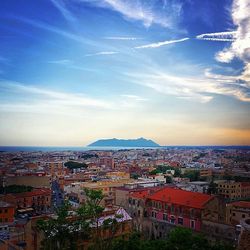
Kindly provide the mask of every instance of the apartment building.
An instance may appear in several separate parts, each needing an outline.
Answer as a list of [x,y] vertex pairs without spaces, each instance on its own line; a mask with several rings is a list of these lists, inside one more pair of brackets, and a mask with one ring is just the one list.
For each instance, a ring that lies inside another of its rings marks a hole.
[[[201,220],[207,203],[212,201],[215,198],[206,194],[196,193],[173,188],[164,188],[147,197],[146,206],[147,204],[147,214],[151,219],[154,225],[152,229],[153,229],[153,234],[158,238],[163,237],[164,231],[164,227],[160,227],[162,223],[173,225],[177,225],[189,228],[195,231],[201,231]],[[217,216],[217,211],[210,211],[215,214],[213,216]]]
[[6,224],[13,223],[14,221],[14,214],[15,212],[14,205],[11,204],[3,201],[0,201],[0,226],[1,228],[1,224]]
[[240,221],[246,219],[250,219],[250,202],[248,201],[237,201],[235,202],[234,202],[227,204],[227,223],[234,225],[240,224]]
[[240,182],[230,181],[226,181],[222,180],[224,181],[218,181],[217,184],[218,184],[217,189],[218,194],[223,196],[224,198],[228,199],[233,200],[241,198],[241,184]]
[[108,168],[114,169],[115,165],[114,160],[112,157],[100,157],[99,160],[99,164],[100,166],[104,166]]
[[5,195],[2,199],[6,200],[5,201],[14,205],[16,212],[22,213],[25,212],[40,213],[49,212],[51,207],[51,190],[46,188],[43,188],[39,189],[34,189],[33,191],[14,194],[9,194]]

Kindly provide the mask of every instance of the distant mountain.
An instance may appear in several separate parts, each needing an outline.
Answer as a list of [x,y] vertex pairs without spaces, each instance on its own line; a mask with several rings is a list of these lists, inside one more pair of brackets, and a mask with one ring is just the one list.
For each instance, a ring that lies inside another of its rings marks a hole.
[[132,139],[118,139],[115,138],[111,139],[102,139],[92,143],[87,146],[92,147],[159,147],[160,145],[151,140],[148,140],[144,138]]

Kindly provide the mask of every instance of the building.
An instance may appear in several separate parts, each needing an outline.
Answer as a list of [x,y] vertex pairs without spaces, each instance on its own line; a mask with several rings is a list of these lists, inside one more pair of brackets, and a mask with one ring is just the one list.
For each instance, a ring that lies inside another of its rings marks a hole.
[[114,169],[115,167],[114,159],[111,157],[103,157],[99,158],[99,164],[100,166],[104,166],[108,168]]
[[50,188],[51,186],[51,176],[49,176],[44,173],[30,173],[32,174],[16,175],[7,175],[5,180],[6,182],[6,186],[11,185],[21,185],[30,186],[36,188]]
[[177,226],[188,228],[196,232],[203,232],[212,240],[222,240],[231,243],[235,238],[235,228],[231,225],[227,225],[225,222],[225,206],[223,200],[216,196],[213,196],[201,193],[187,191],[175,188],[167,187],[162,187],[152,193],[142,192],[140,193],[136,192],[129,194],[129,208],[128,210],[133,218],[134,222],[143,233],[145,237],[158,239],[161,238],[165,238],[172,229]]
[[3,197],[5,201],[14,205],[16,212],[21,213],[29,212],[32,213],[40,213],[49,212],[51,208],[51,190],[46,188],[42,188],[40,189],[34,189],[33,191],[13,194],[8,194]]
[[[102,214],[98,219],[98,228],[96,224],[90,225],[90,229],[91,239],[77,239],[77,249],[88,249],[88,247],[91,243],[91,240],[96,238],[95,234],[98,230],[98,236],[104,240],[108,240],[110,238],[114,238],[119,237],[126,238],[131,233],[132,229],[131,218],[127,212],[122,208],[116,207],[112,207],[114,208],[105,209]],[[54,215],[44,215],[40,216],[32,217],[22,228],[23,234],[21,241],[25,247],[24,249],[29,250],[37,250],[41,249],[41,243],[44,238],[43,233],[37,229],[37,221],[42,219],[45,220],[50,218]],[[115,217],[119,225],[114,233],[108,228],[103,226],[105,220],[114,219]],[[21,240],[15,239],[13,241],[11,240],[7,243],[12,247]],[[77,220],[77,216],[69,216],[68,220]],[[19,249],[21,248],[16,248],[6,248],[9,249]],[[9,244],[12,243],[12,245]]]
[[248,201],[237,201],[235,202],[234,202],[227,204],[227,223],[234,225],[240,224],[240,221],[246,219],[250,219],[250,202]]
[[241,221],[240,228],[240,232],[238,240],[238,245],[237,250],[246,250],[250,249],[250,221],[249,219],[245,219]]
[[250,182],[242,182],[241,185],[241,198],[245,199],[246,198],[250,198]]
[[45,165],[48,169],[48,171],[52,177],[53,179],[56,176],[61,176],[65,175],[66,171],[65,173],[64,163],[62,162],[46,162]]
[[[214,197],[206,194],[191,192],[173,188],[164,188],[148,196],[146,201],[147,207],[147,212],[148,216],[152,221],[154,225],[152,229],[153,234],[157,238],[162,238],[164,235],[165,227],[158,225],[163,223],[167,228],[167,225],[177,225],[189,228],[195,231],[201,231],[201,220],[205,210],[206,205],[214,200]],[[218,217],[217,211],[211,211],[210,216]]]
[[151,223],[151,221],[146,219],[147,214],[146,199],[147,196],[161,189],[163,187],[153,187],[151,188],[147,188],[135,190],[131,191],[128,195],[128,201],[126,205],[128,211],[130,215],[133,219],[133,228],[137,231],[138,231],[142,232],[145,237],[148,238],[150,237],[150,230],[149,230]]
[[208,168],[204,168],[200,170],[200,177],[206,177],[207,178],[212,177],[213,171],[212,173],[212,169]]
[[104,198],[102,201],[102,205],[106,206],[115,204],[115,194],[116,196],[115,190],[117,187],[121,187],[126,183],[132,181],[129,179],[118,179],[116,180],[112,180],[93,182],[85,182],[71,183],[70,185],[64,186],[64,190],[68,197],[70,196],[74,197],[78,197],[75,201],[79,200],[77,201],[80,203],[84,202],[85,198],[84,188],[96,190],[102,190],[103,196],[104,194]]
[[0,228],[1,226],[1,225],[5,224],[9,224],[14,222],[14,216],[15,212],[14,205],[11,204],[3,201],[0,201]]
[[216,181],[217,185],[218,194],[223,196],[225,198],[230,200],[234,200],[250,198],[250,182],[239,182],[222,180],[220,181]]
[[241,184],[240,182],[230,181],[226,181],[222,180],[224,181],[217,181],[216,183],[218,184],[217,189],[218,194],[223,196],[225,198],[231,200],[233,200],[241,198]]

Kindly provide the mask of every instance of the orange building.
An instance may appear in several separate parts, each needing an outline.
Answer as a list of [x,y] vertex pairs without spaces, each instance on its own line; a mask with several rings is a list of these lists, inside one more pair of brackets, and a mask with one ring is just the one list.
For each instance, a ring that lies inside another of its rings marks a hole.
[[47,188],[42,188],[40,189],[34,189],[33,191],[14,194],[8,194],[3,197],[4,200],[14,205],[15,209],[20,212],[22,210],[33,211],[37,213],[43,212],[47,212],[50,209],[51,205],[51,190]]
[[0,201],[0,223],[13,223],[14,221],[14,216],[15,210],[13,205],[3,201]]
[[104,167],[112,168],[112,170],[115,166],[114,159],[111,157],[103,157],[99,159],[99,165],[101,166],[106,166]]

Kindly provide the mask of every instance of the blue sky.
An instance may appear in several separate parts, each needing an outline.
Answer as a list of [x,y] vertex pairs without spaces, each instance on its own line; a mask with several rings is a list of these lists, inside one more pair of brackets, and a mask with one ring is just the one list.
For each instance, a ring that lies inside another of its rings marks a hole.
[[129,138],[146,137],[154,140],[163,145],[249,144],[250,140],[250,11],[250,0],[147,0],[1,0],[0,5],[0,145],[52,145],[73,146],[84,145],[99,138]]

